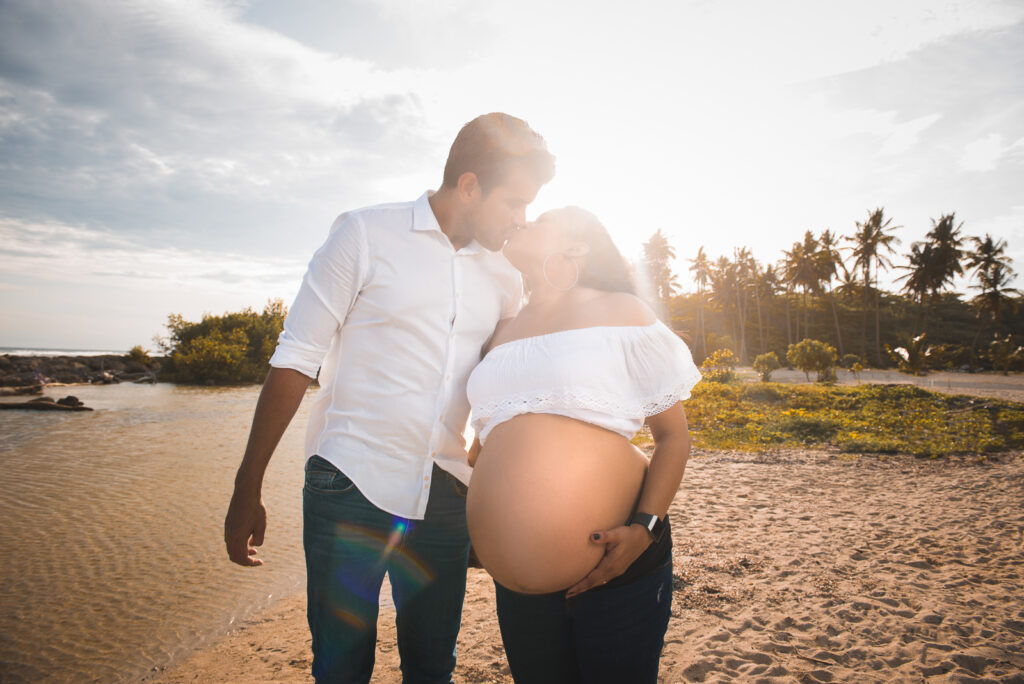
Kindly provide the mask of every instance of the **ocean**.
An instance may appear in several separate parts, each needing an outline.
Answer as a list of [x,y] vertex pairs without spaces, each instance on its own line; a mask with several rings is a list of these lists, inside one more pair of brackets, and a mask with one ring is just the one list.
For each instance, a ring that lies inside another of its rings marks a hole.
[[150,385],[73,386],[48,388],[45,394],[57,398],[72,393],[95,411],[68,413],[0,411],[0,547],[0,682],[133,681],[154,668],[172,663],[280,597],[304,590],[304,571],[301,534],[302,443],[310,395],[286,433],[269,468],[263,494],[270,516],[261,569],[231,565],[224,550],[222,525],[260,387],[199,388],[160,384]]
[[66,356],[77,356],[124,355],[128,352],[124,350],[89,350],[67,349],[36,348],[20,347],[0,347],[0,355],[25,356],[43,356],[47,357]]

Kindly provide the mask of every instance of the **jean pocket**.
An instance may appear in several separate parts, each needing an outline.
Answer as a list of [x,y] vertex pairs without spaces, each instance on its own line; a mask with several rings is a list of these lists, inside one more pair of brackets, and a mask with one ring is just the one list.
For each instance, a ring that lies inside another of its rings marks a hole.
[[449,476],[452,486],[457,496],[463,499],[467,497],[468,490],[468,486],[464,484],[459,480],[453,476]]
[[319,493],[328,494],[342,494],[347,493],[355,489],[355,485],[352,480],[327,461],[317,456],[313,456],[305,465],[305,478],[304,487],[308,490]]

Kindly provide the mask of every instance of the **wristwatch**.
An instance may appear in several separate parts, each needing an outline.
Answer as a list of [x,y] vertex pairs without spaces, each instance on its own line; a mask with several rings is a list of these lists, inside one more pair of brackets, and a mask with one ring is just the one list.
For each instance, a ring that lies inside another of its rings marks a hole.
[[627,523],[627,525],[639,524],[647,530],[654,542],[659,542],[664,534],[665,526],[664,520],[654,515],[640,512],[636,512],[631,517]]

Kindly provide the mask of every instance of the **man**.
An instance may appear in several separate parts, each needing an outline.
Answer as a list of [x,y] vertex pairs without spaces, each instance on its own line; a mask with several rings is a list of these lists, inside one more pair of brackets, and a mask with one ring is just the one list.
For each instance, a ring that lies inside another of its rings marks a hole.
[[373,670],[379,591],[386,571],[392,586],[404,682],[451,682],[465,586],[469,543],[465,520],[465,492],[470,473],[463,436],[469,410],[465,382],[499,320],[516,314],[523,293],[520,276],[498,251],[525,219],[525,208],[554,173],[554,161],[543,140],[522,120],[497,112],[478,117],[464,126],[451,147],[440,189],[413,202],[375,206],[344,214],[337,219],[326,242],[314,255],[280,337],[256,410],[225,524],[225,540],[231,561],[246,566],[260,565],[255,548],[263,543],[267,514],[260,495],[264,472],[275,448],[319,368],[320,389],[311,408],[306,443],[306,477],[303,499],[309,625],[312,633],[313,673],[318,682],[368,682]]

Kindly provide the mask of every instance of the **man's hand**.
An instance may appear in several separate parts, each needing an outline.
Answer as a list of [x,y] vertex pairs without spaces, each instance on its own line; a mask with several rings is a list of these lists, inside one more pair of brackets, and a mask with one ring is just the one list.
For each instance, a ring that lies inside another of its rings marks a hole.
[[263,561],[255,556],[258,546],[262,545],[266,528],[267,513],[261,497],[257,494],[245,493],[236,488],[232,497],[224,525],[224,538],[230,560],[235,563],[243,566],[252,567],[263,565]]
[[593,533],[590,538],[592,543],[605,545],[605,553],[598,565],[579,582],[567,590],[567,598],[577,595],[594,587],[599,586],[620,575],[641,555],[651,543],[651,538],[646,529],[639,525],[629,525]]

